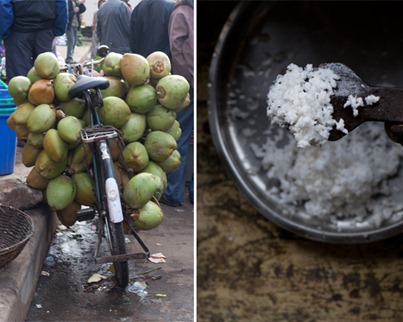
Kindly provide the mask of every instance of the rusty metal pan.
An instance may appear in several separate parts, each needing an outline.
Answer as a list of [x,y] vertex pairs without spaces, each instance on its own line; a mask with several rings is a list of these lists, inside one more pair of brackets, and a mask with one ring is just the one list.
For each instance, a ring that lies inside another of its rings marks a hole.
[[[261,214],[274,223],[283,228],[306,238],[323,242],[349,244],[363,243],[384,239],[400,233],[403,228],[403,220],[387,221],[377,228],[363,224],[359,227],[351,227],[344,223],[338,224],[295,216],[291,218],[283,215],[284,205],[278,203],[268,192],[274,183],[267,180],[261,166],[261,161],[251,150],[250,145],[263,143],[270,125],[266,116],[266,99],[268,90],[277,75],[285,72],[287,66],[292,63],[302,66],[309,64],[317,65],[327,62],[341,62],[347,65],[371,85],[386,85],[403,87],[403,21],[396,2],[330,2],[248,1],[239,3],[231,14],[221,32],[211,63],[209,77],[209,123],[216,149],[237,186]],[[400,167],[399,173],[390,183],[393,192],[390,197],[391,201],[403,200],[403,171]],[[266,153],[277,153],[275,149]]]

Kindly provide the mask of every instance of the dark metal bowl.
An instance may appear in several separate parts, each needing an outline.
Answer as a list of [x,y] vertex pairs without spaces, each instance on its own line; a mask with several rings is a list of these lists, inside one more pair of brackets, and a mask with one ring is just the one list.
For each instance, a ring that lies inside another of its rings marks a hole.
[[[346,225],[338,226],[325,221],[284,216],[282,206],[267,192],[271,184],[265,177],[259,161],[250,150],[250,143],[262,143],[270,123],[266,116],[266,99],[268,90],[277,75],[284,73],[288,64],[294,63],[302,67],[309,63],[315,66],[327,62],[342,62],[354,70],[363,80],[372,85],[387,85],[403,87],[403,20],[395,2],[327,2],[250,1],[240,3],[228,18],[217,43],[210,68],[209,81],[209,121],[214,143],[218,152],[230,174],[239,188],[261,214],[274,223],[285,229],[307,238],[324,242],[349,244],[369,242],[393,236],[401,232],[403,228],[402,220],[384,222],[380,228],[363,225],[359,228]],[[400,201],[403,189],[403,171],[400,167],[399,174],[389,182],[393,189],[391,200]]]

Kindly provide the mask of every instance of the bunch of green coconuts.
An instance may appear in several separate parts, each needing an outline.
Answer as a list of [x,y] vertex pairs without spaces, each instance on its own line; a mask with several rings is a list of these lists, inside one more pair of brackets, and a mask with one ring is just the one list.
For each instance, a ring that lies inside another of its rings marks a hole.
[[[168,56],[162,52],[155,52],[146,57],[132,53],[121,54],[109,52],[99,67],[92,71],[93,76],[104,77],[108,79],[110,86],[102,91],[103,105],[98,111],[102,124],[116,127],[122,134],[122,140],[109,139],[111,153],[122,194],[125,210],[129,213],[137,230],[148,230],[156,227],[163,221],[163,214],[158,201],[167,185],[167,173],[177,168],[180,164],[180,155],[177,149],[177,141],[182,133],[175,114],[187,107],[190,101],[189,84],[184,77],[171,74],[171,65]],[[80,130],[84,127],[89,126],[90,112],[81,98],[69,99],[68,92],[78,79],[75,75],[64,71],[56,56],[50,52],[39,54],[27,76],[16,76],[9,81],[8,90],[17,107],[7,120],[7,125],[16,132],[18,138],[27,139],[22,151],[22,162],[27,167],[32,167],[26,180],[27,185],[33,188],[42,190],[46,201],[50,208],[56,212],[61,222],[68,227],[76,223],[76,212],[84,206],[91,206],[95,204],[94,180],[92,176],[92,155],[89,147],[81,141]]]

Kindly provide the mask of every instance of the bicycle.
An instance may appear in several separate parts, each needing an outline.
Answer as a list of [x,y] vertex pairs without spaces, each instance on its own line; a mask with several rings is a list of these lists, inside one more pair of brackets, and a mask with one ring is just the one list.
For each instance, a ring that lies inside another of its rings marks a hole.
[[[117,285],[122,288],[128,285],[129,277],[128,260],[149,258],[150,253],[147,247],[138,235],[128,214],[125,214],[125,207],[121,199],[123,186],[119,186],[109,147],[110,140],[117,140],[120,147],[124,146],[120,131],[111,126],[102,124],[97,111],[103,106],[101,90],[109,87],[109,81],[105,78],[86,75],[83,68],[90,67],[92,72],[94,66],[102,62],[108,51],[103,45],[98,51],[103,58],[81,64],[73,64],[66,66],[66,70],[72,73],[78,74],[76,83],[70,89],[68,94],[71,99],[78,98],[84,99],[86,105],[90,110],[90,125],[81,130],[81,139],[83,144],[91,149],[92,157],[92,167],[89,172],[94,179],[95,187],[96,205],[81,209],[76,213],[77,221],[85,221],[98,217],[97,233],[98,237],[94,258],[97,264],[112,262],[114,266]],[[123,225],[124,221],[128,225],[129,231],[138,241],[144,252],[140,253],[127,254]],[[111,256],[98,257],[103,238],[107,240]]]

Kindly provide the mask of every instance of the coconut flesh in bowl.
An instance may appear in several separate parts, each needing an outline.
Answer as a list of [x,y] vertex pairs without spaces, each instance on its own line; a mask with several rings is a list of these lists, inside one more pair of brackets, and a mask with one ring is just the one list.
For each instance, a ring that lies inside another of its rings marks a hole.
[[[275,150],[279,142],[285,142],[284,136],[288,135],[288,131],[272,133],[263,146],[254,144],[252,148],[256,156],[260,158],[268,179],[277,182],[270,188],[270,193],[284,208],[285,215],[321,219],[334,223],[338,226],[377,228],[382,226],[385,221],[398,222],[403,215],[403,204],[398,201],[393,201],[388,197],[391,193],[390,178],[397,175],[403,153],[402,147],[389,139],[381,122],[367,122],[350,133],[343,117],[337,120],[333,118],[334,109],[331,98],[340,85],[340,76],[331,69],[325,68],[318,68],[308,65],[303,68],[290,63],[285,74],[278,76],[269,90],[267,98],[267,115],[271,122],[287,128],[295,137],[274,153],[265,153]],[[380,96],[369,94],[364,96],[348,95],[342,105],[356,118],[364,108],[369,110],[380,101]],[[346,136],[336,142],[329,142],[329,136],[335,129]]]

